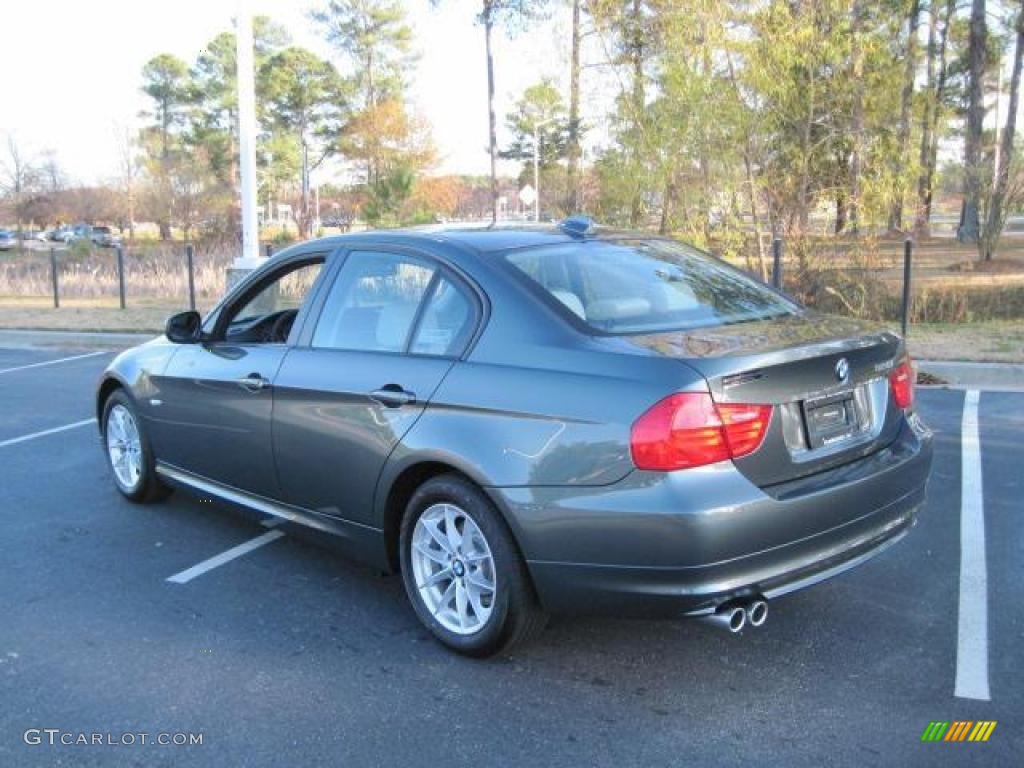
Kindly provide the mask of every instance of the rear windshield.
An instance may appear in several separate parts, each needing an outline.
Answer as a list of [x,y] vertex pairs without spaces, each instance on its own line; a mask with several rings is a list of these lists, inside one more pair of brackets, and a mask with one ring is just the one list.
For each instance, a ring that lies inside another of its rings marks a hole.
[[591,241],[507,252],[504,257],[512,266],[593,329],[606,333],[633,334],[726,325],[799,313],[800,308],[739,271],[697,250],[678,243],[653,241]]

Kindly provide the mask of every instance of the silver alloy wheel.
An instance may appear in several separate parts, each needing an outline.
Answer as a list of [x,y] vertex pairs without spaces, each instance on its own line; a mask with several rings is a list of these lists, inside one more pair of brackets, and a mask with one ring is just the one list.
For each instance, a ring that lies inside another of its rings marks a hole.
[[495,603],[497,584],[494,559],[487,541],[477,524],[465,511],[453,504],[439,503],[428,507],[417,521],[412,535],[410,558],[415,585],[424,604],[434,617],[445,629],[460,635],[471,635],[485,627],[492,613]]
[[106,440],[111,466],[120,485],[129,492],[136,490],[141,479],[142,469],[142,456],[141,441],[136,422],[131,412],[124,405],[116,404],[108,413],[106,428]]

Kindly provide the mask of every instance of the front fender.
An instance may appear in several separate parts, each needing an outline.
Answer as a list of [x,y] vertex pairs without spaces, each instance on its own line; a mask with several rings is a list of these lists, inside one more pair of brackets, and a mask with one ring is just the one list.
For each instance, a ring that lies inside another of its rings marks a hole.
[[126,350],[115,357],[100,376],[96,386],[96,410],[97,422],[101,422],[104,403],[110,392],[117,387],[125,389],[135,402],[141,416],[147,419],[150,409],[148,399],[155,393],[156,389],[153,378],[164,374],[179,346],[170,342],[165,338],[159,337],[141,345]]

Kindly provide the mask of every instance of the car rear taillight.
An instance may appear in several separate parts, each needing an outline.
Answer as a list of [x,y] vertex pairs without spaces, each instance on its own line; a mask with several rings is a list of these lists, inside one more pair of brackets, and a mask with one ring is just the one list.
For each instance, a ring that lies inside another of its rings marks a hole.
[[905,410],[912,407],[914,396],[914,373],[910,359],[906,358],[889,373],[889,380],[894,399],[898,407]]
[[631,432],[631,451],[634,463],[639,469],[665,471],[695,467],[744,456],[753,452],[761,445],[771,419],[773,406],[729,403],[715,403],[709,393],[677,393],[664,398],[649,409],[633,424]]

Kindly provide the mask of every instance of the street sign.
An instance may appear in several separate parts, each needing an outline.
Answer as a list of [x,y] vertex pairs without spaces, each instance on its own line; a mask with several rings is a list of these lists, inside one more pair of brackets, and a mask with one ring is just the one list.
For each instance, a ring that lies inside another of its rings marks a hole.
[[532,205],[535,201],[537,197],[536,191],[531,185],[527,184],[519,191],[518,196],[523,205],[528,206]]

